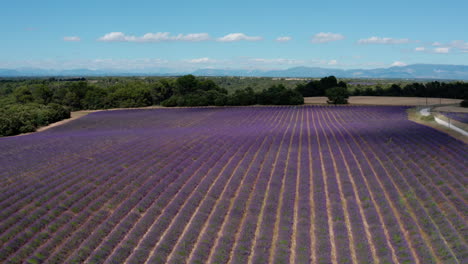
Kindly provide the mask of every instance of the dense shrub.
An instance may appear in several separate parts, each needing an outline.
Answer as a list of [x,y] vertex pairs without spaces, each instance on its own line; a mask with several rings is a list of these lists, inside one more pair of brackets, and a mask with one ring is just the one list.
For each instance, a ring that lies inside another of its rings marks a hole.
[[347,104],[348,102],[349,94],[346,87],[334,87],[326,90],[326,95],[328,98],[327,104]]
[[304,102],[303,96],[299,92],[286,88],[282,85],[277,85],[264,90],[258,94],[257,99],[258,104],[267,105],[294,105],[303,104]]
[[35,131],[36,127],[47,125],[70,117],[70,111],[61,105],[55,104],[44,105],[32,103],[28,104],[13,104],[0,108],[0,136],[8,136]]

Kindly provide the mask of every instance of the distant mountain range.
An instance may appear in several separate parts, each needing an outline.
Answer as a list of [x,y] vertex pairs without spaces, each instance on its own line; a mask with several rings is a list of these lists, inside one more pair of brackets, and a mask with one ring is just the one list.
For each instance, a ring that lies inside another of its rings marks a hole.
[[178,72],[163,68],[159,69],[131,71],[113,70],[97,70],[83,69],[61,70],[48,70],[33,68],[5,69],[0,69],[0,77],[33,77],[56,76],[67,76],[69,77],[86,76],[177,76],[187,74],[193,74],[197,76],[233,76],[256,77],[322,77],[332,75],[342,78],[385,78],[408,79],[433,79],[456,80],[468,80],[468,65],[452,65],[430,64],[414,64],[412,65],[373,69],[350,69],[348,70],[316,67],[296,67],[283,70],[271,70],[267,71],[261,70],[252,70],[210,69],[201,69],[191,72]]

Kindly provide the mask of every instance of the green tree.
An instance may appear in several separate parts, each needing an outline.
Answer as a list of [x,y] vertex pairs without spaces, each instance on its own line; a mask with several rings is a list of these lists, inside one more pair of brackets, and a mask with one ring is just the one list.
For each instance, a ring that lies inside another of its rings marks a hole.
[[33,101],[34,99],[34,98],[30,89],[26,86],[22,86],[14,90],[13,94],[15,98],[18,103],[28,103]]
[[83,108],[88,109],[103,109],[111,106],[110,105],[109,99],[110,101],[109,95],[106,89],[99,87],[95,87],[87,91],[85,96],[82,101]]
[[331,88],[339,86],[337,80],[335,76],[327,76],[329,77],[325,77],[320,80],[320,88],[322,91],[326,91],[326,90]]
[[326,95],[328,98],[327,104],[347,104],[348,102],[349,94],[346,88],[342,87],[334,87],[327,90],[326,91]]
[[198,82],[194,75],[186,75],[181,77],[177,78],[176,82],[175,93],[179,95],[184,95],[195,91],[198,87]]
[[32,88],[32,92],[35,102],[36,102],[40,104],[45,104],[45,105],[49,104],[52,100],[53,93],[51,89],[47,86],[43,84],[35,86]]
[[287,89],[284,85],[280,84],[281,85],[275,85],[263,90],[262,92],[257,95],[257,100],[258,104],[267,105],[292,105],[303,104],[304,102],[303,96],[296,90]]
[[396,84],[392,84],[390,88],[388,89],[387,94],[390,96],[401,96],[402,94],[402,90],[400,86]]

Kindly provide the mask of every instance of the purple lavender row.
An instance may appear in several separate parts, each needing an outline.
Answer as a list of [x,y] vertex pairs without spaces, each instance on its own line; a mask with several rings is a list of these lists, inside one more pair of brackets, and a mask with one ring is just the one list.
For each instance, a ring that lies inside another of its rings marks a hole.
[[[238,153],[238,159],[234,158],[234,163],[232,163],[232,167],[230,164],[228,167],[228,172],[225,171],[223,174],[231,174],[229,171],[232,169],[236,169],[239,165],[236,165],[242,160],[244,155],[246,155],[247,151],[247,150],[252,148],[252,146],[244,146],[246,147],[243,151]],[[174,245],[170,244],[172,245],[167,245],[168,250],[167,252],[157,253],[153,255],[153,257],[155,256],[163,258],[166,256],[163,254],[169,254],[172,249],[168,249]],[[156,245],[156,249],[150,254],[152,254],[158,251],[158,247],[160,247],[162,243],[164,246],[164,241],[162,241]],[[236,176],[237,175],[235,175],[231,177],[230,182],[234,177],[235,180]],[[248,133],[253,133],[254,135],[257,131],[252,131]],[[254,142],[253,139],[248,138],[251,140],[250,143],[251,144]],[[151,262],[152,257],[151,256],[149,262]],[[229,168],[230,166],[231,168],[230,170]],[[234,184],[234,186],[238,186],[236,185]],[[218,194],[221,195],[222,193]],[[258,140],[259,139],[255,140],[258,141]]]
[[269,192],[267,198],[264,209],[263,218],[261,221],[259,237],[256,237],[255,246],[252,251],[253,256],[251,256],[253,263],[268,263],[270,256],[270,250],[273,237],[275,231],[275,222],[277,217],[276,213],[280,198],[279,196],[282,185],[282,177],[283,179],[288,153],[288,148],[290,139],[293,133],[293,128],[294,128],[292,115],[294,112],[288,110],[288,113],[291,117],[288,122],[290,123],[283,136],[278,152],[272,172]]
[[[244,208],[239,205],[237,208],[239,208],[237,218],[235,214],[231,217],[227,216],[224,221],[231,220],[235,223],[228,224],[226,229],[228,234],[224,233],[221,238],[219,247],[214,249],[214,252],[221,252],[219,253],[214,253],[212,261],[225,263],[230,257],[229,253],[231,252],[234,241],[234,237],[237,232],[237,227],[236,223],[238,223],[241,217],[238,216],[244,216],[244,212],[242,212],[240,208]],[[255,173],[250,172],[249,175],[255,176],[260,173],[261,167],[257,165],[257,169]],[[264,160],[263,158],[258,164],[263,164]],[[249,185],[245,187],[250,189]],[[266,137],[268,134],[264,136],[266,140]],[[276,133],[275,136],[279,136]],[[244,196],[247,198],[247,194]],[[245,200],[240,202],[246,202]],[[234,203],[233,206],[237,206]],[[251,163],[249,166],[253,165]],[[276,129],[276,127],[272,129]]]
[[[45,217],[49,218],[51,217],[47,215],[59,214],[67,209],[73,202],[82,197],[81,194],[73,195],[76,192],[70,192],[70,196],[67,200],[65,195],[63,197],[63,193],[55,197],[42,206],[39,207],[34,211],[27,217],[13,215],[13,219],[18,218],[23,220],[19,222],[16,222],[14,226],[11,226],[9,230],[4,233],[8,236],[11,237],[28,227],[36,221],[42,222],[41,225],[44,225],[43,221],[39,219],[42,215],[47,214]],[[25,237],[26,233],[22,233],[24,234],[20,234],[21,238],[17,238],[9,243],[11,244],[15,244],[15,247],[9,246],[9,250],[14,250],[20,246],[23,243],[27,241],[27,236]],[[93,185],[88,185],[79,188],[85,191],[85,193],[91,189]],[[48,211],[54,208],[58,205],[60,206],[58,210]],[[34,233],[28,232],[27,235],[29,236]],[[38,228],[33,226],[33,230]],[[5,253],[1,255],[6,256]],[[2,238],[6,238],[4,235]],[[36,232],[40,230],[36,230]]]
[[447,182],[456,186],[459,192],[467,194],[466,188],[462,187],[468,183],[468,177],[462,173],[468,169],[468,167],[464,158],[468,153],[467,148],[462,144],[454,144],[450,142],[454,139],[433,129],[416,124],[408,123],[410,121],[403,121],[397,126],[400,131],[404,129],[411,137],[398,137],[404,144],[399,144],[400,147],[414,146],[418,146],[418,148],[412,148],[410,153],[418,153],[418,160],[423,160],[435,168],[449,172],[448,174],[443,176],[450,178]]
[[[240,152],[241,154],[243,153],[241,152]],[[245,148],[244,151],[246,150]],[[247,147],[246,145],[245,147]],[[232,166],[231,165],[231,167],[232,167]],[[158,226],[158,228],[159,228],[159,227]],[[151,235],[151,237],[152,237],[152,236]],[[143,256],[144,258],[144,255]],[[131,261],[131,260],[130,259],[130,261]]]
[[[460,195],[457,191],[443,183],[450,180],[441,179],[437,176],[450,174],[442,169],[436,171],[431,167],[418,165],[415,160],[408,165],[410,170],[414,172],[416,177],[411,177],[405,178],[416,188],[418,188],[422,191],[417,191],[418,194],[427,195],[421,199],[426,202],[426,207],[432,207],[433,203],[429,203],[433,198],[438,205],[442,203],[446,206],[440,206],[440,208],[446,215],[450,215],[449,219],[460,234],[467,234],[467,229],[464,223],[464,216],[468,213],[466,209],[466,204],[463,198],[463,194]],[[422,190],[422,186],[430,193],[430,197]],[[405,149],[401,147],[401,151],[405,151]],[[441,215],[440,212],[435,215]]]
[[[76,182],[77,178],[73,176],[83,172],[87,173],[91,169],[86,165],[92,162],[98,164],[107,164],[105,159],[102,163],[99,159],[87,160],[89,159],[84,159],[79,163],[68,168],[66,164],[63,168],[66,170],[55,173],[54,177],[50,177],[50,172],[44,174],[42,181],[49,183],[46,185],[40,182],[39,181],[40,186],[33,185],[28,188],[24,189],[20,191],[11,198],[18,197],[17,200],[22,199],[21,202],[31,200],[36,200],[31,195],[50,190],[54,190],[54,184],[61,184],[62,186],[68,182],[64,179],[69,179],[73,182]],[[12,214],[11,209],[14,209],[16,207],[10,208],[9,210],[3,210],[2,214],[3,213]],[[23,194],[27,194],[28,199],[22,198]],[[112,157],[106,157],[107,159],[111,158],[117,158],[116,156]],[[130,144],[135,146],[135,141]],[[60,187],[60,189],[64,189],[64,187]]]
[[[45,206],[48,208],[52,208],[54,207],[52,203],[51,205],[51,202],[56,200],[59,201],[59,199],[52,199],[52,201],[49,201]],[[77,190],[75,187],[75,191],[67,191],[68,194],[71,195]],[[65,201],[62,203],[66,203],[63,205],[70,205],[73,203]],[[28,226],[24,224],[26,223],[22,223],[20,226],[22,227],[20,228],[24,228]],[[46,201],[47,200],[51,199],[50,195],[49,197],[46,197]],[[79,211],[79,207],[78,209],[74,209],[77,211]],[[40,210],[42,207],[37,208]]]
[[[397,220],[401,218],[404,220],[412,221],[404,210],[395,211],[399,214],[395,216],[391,208],[391,200],[387,200],[384,190],[379,188],[380,183],[376,180],[373,168],[376,166],[371,162],[366,162],[373,153],[367,154],[366,149],[362,149],[365,144],[359,144],[360,137],[355,137],[356,133],[348,132],[348,128],[340,126],[345,133],[346,142],[351,150],[360,150],[354,152],[362,169],[367,182],[367,186],[371,188],[369,194],[368,198],[363,201],[366,208],[369,223],[378,255],[382,258],[390,258],[388,250],[385,250],[385,241],[382,240],[385,236],[379,219],[383,218],[385,226],[387,230],[387,234],[391,236],[391,240],[393,247],[396,251],[399,261],[404,262],[413,262],[411,257],[410,246],[405,239],[405,234],[401,231],[414,229],[414,225],[409,225],[410,229],[405,228],[404,222]],[[376,200],[375,209],[379,210],[380,214],[371,207],[370,200]],[[412,234],[418,234],[416,231]],[[416,237],[415,239],[422,239]],[[428,250],[424,248],[422,250]]]
[[313,224],[315,220],[312,216],[311,209],[311,195],[313,195],[311,191],[312,186],[310,185],[311,181],[311,159],[309,151],[310,144],[309,143],[311,135],[309,123],[307,122],[309,109],[304,108],[302,112],[301,122],[302,126],[299,131],[302,135],[299,140],[298,161],[300,165],[298,168],[299,178],[297,184],[298,195],[297,208],[297,224],[295,232],[296,234],[296,248],[292,248],[295,252],[295,259],[292,260],[298,263],[307,263],[316,262],[314,255],[312,259],[312,252],[315,251],[315,246],[312,242],[315,238],[313,232],[311,232]]
[[[245,181],[240,187],[239,193],[232,205],[232,209],[225,218],[224,221],[227,221],[225,231],[221,230],[222,234],[219,238],[219,242],[218,247],[211,249],[215,252],[214,258],[216,262],[225,263],[229,260],[231,251],[240,222],[246,213],[244,209],[249,198],[252,193],[252,189],[256,184],[262,167],[266,158],[266,154],[271,147],[273,140],[271,139],[272,135],[263,135],[265,133],[261,133],[262,135],[265,139],[261,146],[256,153],[256,159],[252,160],[247,171],[245,172],[246,176]],[[180,263],[184,262],[188,250],[186,248],[193,244],[194,240],[182,239],[180,245],[184,245],[184,249],[173,249],[174,253],[173,258],[169,259],[169,263]],[[222,252],[222,255],[218,255],[218,252]]]
[[[250,150],[251,155],[245,157],[243,161],[247,161],[251,160],[249,164],[241,163],[233,176],[231,180],[236,178],[240,179],[240,182],[233,186],[238,186],[233,195],[234,196],[230,199],[234,199],[235,195],[243,185],[249,182],[248,176],[255,176],[247,173],[255,157],[258,153],[265,142],[266,138],[262,140],[263,136],[261,132],[260,134],[262,135],[257,142],[252,145],[252,150]],[[214,251],[214,259],[218,262],[222,262],[222,259],[226,259],[229,257],[228,253],[229,249],[223,246],[223,244],[217,246],[213,243],[212,252]],[[226,211],[226,217],[222,220],[224,221],[220,224],[220,228],[223,226],[226,220],[230,220],[229,216],[229,211]],[[234,219],[240,219],[242,212],[240,212],[234,216],[233,215]],[[215,236],[213,240],[215,244],[218,237]],[[234,225],[230,225],[230,230],[234,229]],[[223,230],[221,229],[217,232],[223,232]],[[217,255],[218,253],[222,253],[222,255]],[[183,240],[182,243],[187,244]],[[219,199],[224,199],[220,197]]]
[[[103,206],[107,203],[109,207],[118,202],[118,198],[114,198],[120,193],[116,190],[125,190],[125,186],[128,186],[128,182],[129,183],[135,179],[132,179],[132,177],[121,177],[121,179],[125,180],[126,184],[124,185],[117,185],[112,189],[111,189],[104,193],[107,198],[100,203],[98,208]],[[101,221],[94,221],[91,217],[91,220],[86,219],[86,221],[82,224],[86,225],[86,224],[90,226],[90,230],[92,230],[94,226],[98,225],[99,223],[105,219],[104,217]],[[60,244],[67,243],[69,242],[62,241],[64,242],[60,242]],[[114,200],[108,200],[112,198]],[[74,240],[72,243],[75,242]]]
[[[82,141],[79,133],[74,133],[67,136],[59,135],[53,138],[50,137],[38,136],[44,133],[40,133],[20,138],[36,138],[36,141],[31,142],[28,140],[30,148],[37,148],[42,151],[32,156],[29,149],[24,160],[28,166],[28,171],[34,171],[35,174],[38,169],[38,166],[45,168],[55,163],[60,165],[60,162],[56,162],[57,160],[63,162],[70,162],[64,158],[79,156],[75,153],[79,153],[84,156],[93,151],[88,151],[88,144],[103,145],[96,139],[101,139],[101,137],[97,138],[91,137],[86,138],[86,144],[76,144],[76,140],[78,139]],[[42,163],[36,163],[37,160],[42,160]],[[106,135],[105,138],[111,138],[110,135]],[[21,149],[21,146],[15,146],[15,148]],[[55,151],[58,148],[62,150],[59,152]],[[130,140],[130,137],[125,140]],[[69,138],[75,139],[73,141]],[[14,172],[18,174],[18,171]],[[48,166],[43,166],[45,164]]]
[[[440,211],[437,206],[432,200],[432,197],[422,188],[422,184],[416,180],[419,177],[414,175],[419,172],[414,164],[405,165],[399,157],[393,156],[387,157],[397,166],[401,168],[407,168],[408,172],[403,175],[404,179],[396,179],[396,181],[402,184],[402,188],[408,188],[404,185],[412,186],[406,191],[409,197],[407,199],[418,215],[418,219],[422,219],[422,227],[425,227],[428,233],[433,232],[431,233],[437,232],[444,237],[435,238],[431,238],[432,243],[437,245],[437,248],[441,248],[438,252],[440,257],[444,262],[452,262],[451,255],[455,253],[454,257],[459,259],[468,249],[466,245],[461,241],[461,237]],[[448,240],[452,250],[445,248]],[[444,255],[439,253],[444,251]]]
[[[466,177],[463,177],[462,172],[456,171],[457,172],[447,171],[446,167],[448,167],[451,165],[443,166],[439,163],[436,171],[430,166],[418,166],[414,168],[418,170],[416,176],[421,176],[426,175],[424,182],[430,181],[434,178],[436,185],[440,188],[443,193],[447,193],[446,199],[448,199],[462,215],[467,215],[468,213],[467,205],[465,201],[468,199],[468,193],[462,184],[457,183],[458,179],[464,180],[462,179]],[[405,145],[400,143],[401,142],[398,137],[393,145],[394,149],[400,148],[402,150],[398,152],[411,153],[409,149]],[[426,152],[419,151],[415,153],[415,157],[411,159],[420,161],[420,157]],[[411,142],[417,141],[418,139],[409,138],[408,140]],[[443,184],[446,182],[451,183],[448,187],[447,184]],[[438,163],[437,161],[433,161],[429,163]],[[426,148],[422,149],[426,151]]]
[[[195,245],[192,252],[193,256],[192,261],[205,261],[210,255],[210,250],[213,246],[216,235],[219,231],[225,219],[230,202],[233,198],[245,176],[246,176],[246,171],[251,163],[254,156],[258,149],[264,141],[264,133],[253,132],[253,135],[258,134],[257,138],[250,135],[249,140],[251,146],[243,153],[235,163],[236,165],[230,170],[223,171],[223,176],[228,173],[228,181],[223,185],[219,187],[219,191],[221,191],[216,197],[216,202],[205,223],[203,228],[205,231],[201,236],[201,241]],[[209,234],[212,239],[208,240],[206,236]]]
[[[418,180],[422,177],[432,175],[430,176],[434,177],[433,174],[437,174],[433,171],[431,167],[423,166],[418,166],[413,162],[408,166],[410,166],[409,170],[415,172],[417,177],[411,177],[407,178],[407,180],[412,181]],[[425,180],[420,181],[426,189],[427,190],[431,191],[432,195],[436,198],[441,196],[439,195],[438,194],[436,188],[430,188],[434,186],[427,184],[431,182],[430,178],[429,181],[426,178]],[[402,148],[403,144],[393,144],[394,149],[395,148],[401,148],[402,150],[407,147]],[[462,202],[455,197],[453,197],[452,202],[454,198],[455,199],[454,204],[455,204]],[[430,201],[430,199],[423,198],[424,201]],[[450,207],[444,207],[445,210],[452,208]],[[451,220],[455,220],[458,218],[454,217],[456,218],[451,218]],[[415,186],[420,188],[419,184]],[[445,188],[449,189],[451,188],[449,188],[445,186]],[[412,139],[413,141],[416,139]],[[411,158],[409,161],[411,162]],[[452,191],[449,192],[453,192],[453,189]],[[398,137],[397,140],[399,139]],[[419,193],[421,192],[416,192]],[[440,197],[439,199],[440,202]]]
[[[218,168],[222,169],[220,168],[223,167],[218,165],[222,162],[218,162],[220,163],[217,163],[216,167],[220,167]],[[217,174],[213,174],[213,176],[215,175]],[[203,209],[203,207],[200,208]],[[120,255],[119,253],[118,255]],[[231,153],[231,155],[232,155],[232,154]],[[119,259],[120,259],[120,258],[119,257]]]
[[319,115],[319,124],[319,136],[323,159],[326,177],[327,191],[329,196],[331,208],[332,217],[337,258],[338,263],[346,263],[351,262],[351,254],[349,244],[350,244],[349,235],[346,227],[345,218],[345,214],[340,195],[340,192],[337,181],[337,172],[334,166],[334,158],[329,143],[328,137],[331,131],[332,130],[324,125],[325,121],[323,115]]
[[[354,145],[353,138],[346,134],[338,139],[346,143],[345,149],[344,151],[345,155],[344,159],[350,164],[351,169],[351,173],[350,177],[353,177],[357,184],[357,189],[360,201],[364,209],[364,214],[370,228],[373,245],[377,245],[375,248],[379,259],[384,262],[392,262],[393,260],[391,252],[395,249],[397,256],[400,256],[399,262],[414,262],[409,251],[407,246],[402,239],[402,234],[398,227],[398,223],[391,217],[387,217],[387,223],[382,221],[383,217],[378,212],[376,207],[380,206],[374,202],[374,195],[369,188],[369,184],[365,181],[364,177],[373,173],[367,166],[363,166],[362,173],[361,172],[359,161],[365,161],[366,159],[359,151],[353,151],[358,149],[358,146]],[[362,248],[357,246],[358,256],[366,254],[362,250]],[[356,159],[349,156],[351,152],[356,155]],[[392,240],[397,240],[398,243],[392,243]],[[353,237],[359,238],[358,233]],[[360,250],[362,254],[358,254]]]
[[232,259],[230,259],[230,263],[247,263],[249,256],[255,253],[250,251],[253,245],[255,237],[255,231],[257,227],[258,218],[262,207],[261,200],[262,202],[266,194],[267,187],[269,184],[271,177],[271,171],[273,167],[278,148],[280,146],[282,137],[280,133],[276,133],[281,131],[285,125],[284,118],[288,118],[288,117],[283,110],[280,122],[281,127],[274,129],[275,133],[271,134],[275,135],[272,143],[271,148],[265,155],[265,159],[260,171],[259,172],[259,177],[257,183],[253,187],[251,201],[246,210],[245,214],[245,219],[239,231],[238,240],[236,240],[236,244],[232,249]]
[[451,119],[453,119],[466,124],[468,123],[468,113],[456,112],[441,112],[443,115]]
[[299,139],[302,122],[297,121],[299,113],[297,113],[294,122],[294,129],[289,142],[287,163],[285,167],[285,171],[283,172],[284,190],[282,200],[282,206],[280,209],[280,214],[278,236],[276,243],[276,249],[274,253],[274,263],[286,263],[290,261],[290,257],[291,251],[296,249],[291,248],[294,222],[294,215],[296,192],[297,177],[298,169]]
[[[109,241],[102,243],[105,235],[106,237],[112,230],[116,228],[118,223],[127,216],[143,196],[140,195],[139,199],[134,201],[132,204],[122,205],[122,215],[116,214],[115,217],[115,221],[111,221],[111,223],[105,223],[98,229],[101,231],[99,235],[92,234],[87,240],[87,243],[84,243],[82,247],[87,254],[76,254],[69,259],[69,261],[84,261],[89,254],[91,254],[90,258],[93,263],[102,263],[107,255],[108,256],[118,240],[114,241]],[[199,158],[183,173],[178,178],[183,178],[187,177],[188,179],[187,185],[194,188],[196,187],[197,177],[207,171],[207,166],[213,165],[216,161],[218,157],[214,153],[206,152],[204,153],[200,152]],[[221,147],[224,140],[221,139],[217,141],[213,140],[213,143],[218,143]],[[91,248],[95,249],[93,254],[87,248]],[[128,227],[133,226],[130,223]],[[173,175],[173,177],[177,177],[177,175]],[[124,235],[124,232],[120,233]],[[149,193],[147,192],[143,194]]]
[[315,209],[314,207],[315,221],[313,224],[315,232],[316,248],[314,250],[316,254],[317,263],[332,263],[332,242],[330,232],[329,220],[331,220],[332,215],[329,215],[327,209],[327,191],[325,187],[324,175],[322,159],[322,152],[318,130],[318,117],[316,114],[315,108],[311,108],[310,118],[311,131],[312,135],[311,142],[312,170],[313,175],[314,201]]
[[103,204],[102,202],[101,207]]
[[[147,178],[149,176],[151,181],[157,180],[157,182],[153,182],[138,184],[144,186],[138,190],[138,194],[126,193],[124,189],[115,199],[120,199],[112,202],[116,204],[120,204],[113,213],[108,221],[106,221],[100,229],[98,233],[91,234],[98,237],[104,236],[109,231],[106,231],[121,220],[133,207],[136,202],[144,195],[148,192],[150,187],[160,182],[157,178],[151,176],[149,173],[148,176],[144,176]],[[92,235],[87,241],[92,241],[89,243],[94,243],[101,240],[97,238],[91,239]],[[185,157],[175,164],[187,161],[187,157]],[[188,161],[186,166],[193,166],[192,161]],[[97,227],[90,227],[91,230]],[[76,240],[71,242],[76,244]],[[178,177],[172,177],[173,180]],[[167,169],[166,175],[169,171]],[[133,197],[129,199],[126,197]],[[150,162],[152,159],[149,159]]]
[[[115,254],[111,255],[110,258],[119,261],[123,260],[128,257],[137,243],[145,233],[153,222],[162,212],[164,204],[167,204],[169,198],[173,196],[166,194],[167,190],[166,193],[162,193],[160,200],[156,201],[146,200],[143,214],[138,222],[133,226],[124,240],[120,242],[120,243],[115,250]],[[170,193],[173,191],[169,189]],[[108,253],[102,255],[103,257]],[[100,255],[97,252],[96,255]],[[184,180],[187,181],[188,179]]]
[[[405,178],[395,177],[395,182],[398,184],[401,191],[405,196],[405,200],[408,206],[411,206],[414,214],[418,216],[417,218],[419,225],[423,232],[427,234],[435,234],[428,237],[428,243],[431,243],[431,246],[436,249],[434,252],[439,259],[447,263],[450,263],[455,260],[453,254],[450,249],[446,247],[445,242],[430,216],[427,213],[420,203],[421,203],[415,195],[414,191],[410,189],[407,183],[404,179]],[[407,172],[402,172],[410,177],[414,177],[414,175],[409,175],[407,173],[412,174],[412,172]],[[397,167],[398,162],[392,161]],[[398,173],[394,173],[395,176],[399,175]]]
[[[352,158],[351,153],[345,150],[343,151],[341,142],[345,142],[341,134],[341,130],[336,128],[334,120],[329,117],[326,120],[325,124],[329,126],[334,140],[329,143],[337,166],[339,169],[340,180],[342,187],[342,194],[346,200],[347,210],[354,240],[354,249],[356,252],[356,258],[359,263],[371,263],[374,261],[371,253],[371,249],[369,243],[373,243],[368,240],[366,233],[364,229],[364,225],[356,199],[359,199],[358,195],[354,190],[351,177],[354,178],[359,174],[359,170],[356,164],[351,162],[353,158]],[[380,259],[384,262],[390,262],[392,259]],[[363,182],[358,182],[357,185],[363,185]],[[389,251],[387,247],[385,249]]]
[[[374,146],[372,150],[364,149],[367,151],[366,155],[370,163],[374,168],[377,174],[376,175],[383,184],[383,187],[388,194],[391,201],[396,201],[392,204],[398,211],[400,215],[401,223],[404,224],[405,228],[409,233],[411,242],[414,248],[418,252],[417,255],[422,263],[434,263],[435,261],[434,256],[429,245],[422,235],[419,230],[419,225],[414,221],[418,220],[411,216],[406,207],[404,198],[400,196],[399,191],[396,186],[394,186],[390,177],[395,177],[392,175],[387,173],[384,168],[380,166],[379,161],[375,157],[375,151],[378,155],[379,148]],[[367,144],[367,141],[370,141],[369,145],[373,147],[370,135],[368,136],[362,144]]]
[[[162,216],[152,223],[151,227],[148,231],[147,235],[141,242],[135,250],[129,257],[128,262],[138,262],[146,260],[151,252],[151,248],[153,248],[158,241],[159,234],[161,234],[171,222],[173,217],[180,211],[179,207],[183,204],[184,200],[180,197],[175,197],[179,199],[168,205],[167,210],[162,212]],[[238,162],[240,157],[237,155],[233,162]],[[249,146],[245,145],[241,149],[243,152]],[[228,168],[233,168],[235,163],[230,163]],[[216,182],[219,183],[219,181]]]

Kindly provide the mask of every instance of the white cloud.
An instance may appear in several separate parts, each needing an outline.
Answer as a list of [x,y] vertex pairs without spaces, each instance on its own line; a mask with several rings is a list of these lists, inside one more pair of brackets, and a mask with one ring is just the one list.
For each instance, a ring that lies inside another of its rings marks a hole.
[[288,65],[295,64],[299,64],[304,62],[305,61],[292,59],[280,58],[269,59],[263,58],[252,58],[248,60],[253,63],[272,64]]
[[258,36],[249,36],[243,33],[231,33],[217,39],[217,41],[222,42],[233,42],[245,40],[246,41],[258,41],[263,39],[262,37]]
[[358,44],[404,44],[412,42],[410,40],[406,38],[402,39],[389,38],[385,37],[384,38],[380,37],[376,37],[374,36],[366,39],[362,39],[358,40]]
[[400,67],[407,66],[407,64],[403,62],[399,61],[396,61],[392,63],[391,66],[394,67]]
[[283,37],[279,37],[275,40],[278,42],[287,42],[291,40],[292,40],[292,38],[288,36],[281,36]]
[[449,45],[452,47],[462,50],[462,52],[468,52],[468,42],[466,42],[462,40],[454,40],[456,41],[451,41],[453,42]]
[[99,41],[108,42],[152,42],[175,41],[188,41],[193,42],[211,40],[209,34],[205,33],[194,33],[183,35],[185,34],[172,35],[168,32],[147,33],[140,37],[135,36],[127,35],[121,32],[113,32],[106,34],[98,39]]
[[81,38],[77,36],[67,36],[63,38],[64,41],[75,42],[81,41]]
[[122,41],[120,42],[129,41],[135,41],[135,37],[133,36],[126,36],[124,33],[120,32],[112,32],[107,34],[106,34],[98,39],[99,41],[110,42],[115,42]]
[[338,61],[336,60],[330,60],[328,63],[328,65],[337,65],[338,63]]
[[187,61],[190,63],[209,63],[216,62],[216,61],[206,57],[202,57],[204,58],[197,58],[189,60]]
[[467,53],[468,51],[468,42],[466,42],[462,40],[456,40],[448,43],[434,42],[430,45],[434,48],[426,48],[425,51],[432,53],[446,54],[451,52],[453,51],[457,51],[463,53]]
[[435,53],[444,54],[446,54],[450,52],[450,48],[448,47],[438,47],[440,48],[436,48],[432,51]]
[[312,37],[312,43],[325,43],[342,40],[345,38],[343,35],[335,33],[328,32],[328,33],[321,32],[316,34]]
[[420,52],[424,51],[427,49],[424,47],[417,47],[413,50]]

